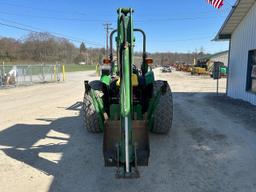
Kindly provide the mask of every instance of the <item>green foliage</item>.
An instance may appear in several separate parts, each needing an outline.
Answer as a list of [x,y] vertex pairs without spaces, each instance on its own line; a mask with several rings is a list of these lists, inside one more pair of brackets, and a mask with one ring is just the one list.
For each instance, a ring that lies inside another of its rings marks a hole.
[[[83,62],[87,65],[95,65],[101,63],[101,59],[105,56],[105,48],[86,48],[85,44],[82,42],[79,48],[65,38],[60,38],[52,35],[48,33],[29,33],[22,41],[11,38],[0,38],[0,64],[4,61],[10,63],[26,63],[24,64],[33,63],[48,63],[55,64],[56,62],[61,64],[70,63],[78,63]],[[205,56],[208,54],[203,53],[204,49],[202,47],[199,51],[195,50],[194,52],[182,53],[171,52],[159,53],[154,53],[150,55],[153,57],[155,66],[169,65],[178,62],[184,62],[188,64],[192,64],[195,57],[197,59]],[[141,62],[141,53],[135,53],[134,62],[139,68]]]
[[105,50],[100,48],[86,48],[84,43],[81,44],[80,48],[77,47],[67,39],[54,36],[48,33],[30,33],[21,41],[11,38],[0,38],[0,62],[2,63],[3,61],[13,63],[49,63],[53,64],[58,63],[78,63],[82,61],[88,64],[95,64],[95,65],[99,63],[99,58],[103,57]]
[[87,52],[86,51],[86,47],[83,41],[80,46],[80,54]]
[[75,56],[79,53],[77,49],[72,43],[65,39],[56,37],[48,33],[31,33],[25,38],[24,42],[21,42],[20,54],[19,56],[21,60],[30,60],[43,63],[44,62],[63,62],[68,63],[73,62]]
[[74,62],[75,64],[79,64],[81,62],[85,62],[85,58],[84,55],[80,54],[76,57],[75,56]]

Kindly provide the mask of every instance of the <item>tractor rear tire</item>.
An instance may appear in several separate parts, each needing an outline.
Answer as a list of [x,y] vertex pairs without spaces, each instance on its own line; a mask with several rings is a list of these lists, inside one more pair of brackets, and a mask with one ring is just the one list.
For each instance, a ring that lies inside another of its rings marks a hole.
[[93,101],[91,96],[87,93],[85,93],[84,96],[83,104],[84,120],[84,125],[88,132],[93,133],[99,133],[101,132],[99,124],[99,120],[98,115],[93,104]]
[[[160,95],[159,102],[154,112],[154,124],[152,130],[153,133],[160,134],[167,134],[171,128],[172,124],[173,116],[173,104],[171,88],[170,87],[168,83],[166,93],[162,95]],[[153,86],[154,88],[154,95],[160,89],[164,82],[159,80],[157,81],[155,81]]]

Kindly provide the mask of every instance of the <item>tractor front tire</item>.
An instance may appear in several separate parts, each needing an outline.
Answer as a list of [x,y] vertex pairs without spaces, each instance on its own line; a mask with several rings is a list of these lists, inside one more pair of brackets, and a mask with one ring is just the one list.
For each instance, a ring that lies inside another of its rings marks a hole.
[[99,124],[99,120],[98,115],[93,104],[93,101],[91,96],[87,93],[84,94],[83,106],[83,110],[84,114],[83,113],[84,119],[84,125],[88,132],[93,133],[99,133],[101,132]]
[[[162,95],[161,93],[158,104],[155,109],[153,119],[154,117],[154,124],[152,130],[153,133],[160,134],[167,134],[171,128],[172,124],[173,114],[173,106],[172,93],[169,85],[168,83],[166,93]],[[156,94],[158,90],[160,90],[164,82],[159,80],[154,82],[154,94]]]

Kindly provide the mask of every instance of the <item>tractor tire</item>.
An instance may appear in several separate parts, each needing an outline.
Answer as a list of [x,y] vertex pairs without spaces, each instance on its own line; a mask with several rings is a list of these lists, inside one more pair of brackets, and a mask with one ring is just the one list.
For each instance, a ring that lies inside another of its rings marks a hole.
[[[160,134],[167,134],[171,128],[172,124],[173,114],[173,106],[172,93],[169,84],[168,84],[166,92],[164,95],[160,95],[159,102],[154,112],[154,122],[152,130],[153,133]],[[160,89],[164,82],[159,80],[157,81],[155,81],[153,86],[154,88],[154,95]]]
[[88,132],[93,133],[99,133],[101,132],[99,124],[99,120],[98,115],[93,104],[93,102],[91,96],[89,94],[85,93],[84,96],[83,104],[84,120],[84,125]]

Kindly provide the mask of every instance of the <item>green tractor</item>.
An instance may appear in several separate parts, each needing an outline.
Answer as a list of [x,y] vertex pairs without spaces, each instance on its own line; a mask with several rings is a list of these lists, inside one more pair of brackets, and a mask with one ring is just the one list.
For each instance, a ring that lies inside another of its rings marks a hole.
[[[140,29],[133,28],[133,9],[129,8],[118,8],[118,14],[117,29],[112,31],[110,35],[110,55],[104,60],[100,80],[90,81],[92,82],[84,81],[85,89],[83,108],[84,112],[84,123],[87,130],[92,133],[99,133],[103,132],[103,150],[105,166],[110,166],[117,167],[116,178],[139,178],[138,166],[147,166],[150,152],[149,145],[149,132],[160,134],[167,134],[171,127],[173,115],[172,93],[167,81],[155,81],[154,74],[151,67],[153,60],[147,56],[146,49],[146,34]],[[139,69],[133,64],[133,57],[135,42],[134,32],[138,32],[142,34],[143,40],[143,46],[142,63]],[[113,50],[113,37],[115,37],[116,46],[114,55]]]

